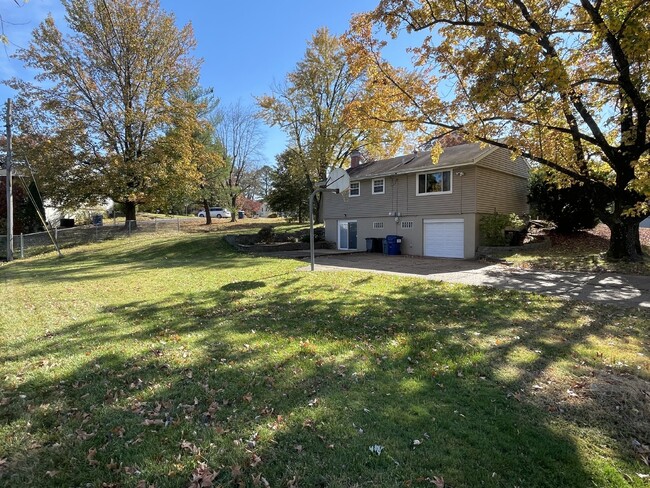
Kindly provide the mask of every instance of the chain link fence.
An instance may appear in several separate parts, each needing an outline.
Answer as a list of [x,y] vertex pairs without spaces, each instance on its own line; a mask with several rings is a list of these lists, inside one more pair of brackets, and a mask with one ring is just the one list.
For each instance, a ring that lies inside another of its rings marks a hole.
[[[179,232],[195,224],[197,219],[193,218],[183,219],[159,219],[136,221],[129,221],[125,223],[102,225],[92,225],[67,228],[59,227],[52,229],[48,232],[14,235],[14,259],[24,258],[56,250],[52,240],[53,238],[60,248],[68,248],[83,244],[111,239],[129,237],[136,234],[147,233]],[[0,259],[6,259],[6,235],[1,235],[0,240]]]

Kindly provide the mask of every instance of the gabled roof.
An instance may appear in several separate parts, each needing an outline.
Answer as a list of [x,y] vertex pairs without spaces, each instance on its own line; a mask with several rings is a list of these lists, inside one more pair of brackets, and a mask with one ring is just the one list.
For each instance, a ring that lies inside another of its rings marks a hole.
[[475,163],[496,149],[490,146],[482,147],[477,143],[471,143],[445,148],[436,165],[431,162],[431,151],[422,151],[392,158],[365,163],[347,170],[351,179],[357,180],[374,177],[431,170]]

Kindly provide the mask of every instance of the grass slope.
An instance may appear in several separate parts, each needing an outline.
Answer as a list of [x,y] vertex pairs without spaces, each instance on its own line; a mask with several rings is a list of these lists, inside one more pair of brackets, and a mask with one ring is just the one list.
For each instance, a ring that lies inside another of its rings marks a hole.
[[524,268],[594,272],[608,272],[643,275],[650,275],[650,232],[650,228],[640,228],[640,242],[646,258],[641,262],[611,261],[606,260],[606,253],[609,247],[610,231],[604,224],[599,224],[594,229],[581,231],[569,235],[552,232],[546,234],[551,243],[550,248],[528,250],[524,248],[520,251],[499,256],[497,252],[495,257],[503,257],[507,263]]
[[427,486],[443,477],[448,487],[646,486],[649,427],[648,312],[598,307],[513,292],[455,286],[399,277],[353,273],[308,273],[296,270],[300,262],[232,253],[219,234],[193,234],[139,237],[70,249],[62,260],[46,255],[0,267],[4,293],[0,312],[0,483],[6,486],[129,487],[271,486],[276,487]]

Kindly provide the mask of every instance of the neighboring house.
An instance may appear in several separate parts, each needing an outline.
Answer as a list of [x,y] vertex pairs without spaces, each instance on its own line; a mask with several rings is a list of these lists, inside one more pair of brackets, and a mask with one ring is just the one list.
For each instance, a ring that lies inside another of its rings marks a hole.
[[479,222],[481,215],[497,212],[523,214],[528,212],[527,199],[529,166],[522,157],[513,160],[510,152],[504,149],[476,144],[464,144],[445,149],[436,165],[432,164],[429,150],[398,157],[361,164],[359,152],[353,152],[351,166],[347,171],[350,177],[349,197],[345,197],[332,193],[323,193],[323,211],[327,240],[336,242],[338,249],[366,249],[366,238],[402,235],[401,254],[461,258],[474,258],[479,244]]
[[115,205],[112,199],[108,198],[93,206],[87,205],[80,206],[75,210],[67,210],[54,206],[51,201],[45,200],[44,204],[45,216],[45,220],[53,227],[59,227],[62,218],[75,219],[77,225],[90,222],[93,215],[98,214],[111,213]]
[[257,213],[260,217],[264,218],[273,213],[274,213],[270,206],[269,206],[267,202],[263,201],[262,200],[260,209]]

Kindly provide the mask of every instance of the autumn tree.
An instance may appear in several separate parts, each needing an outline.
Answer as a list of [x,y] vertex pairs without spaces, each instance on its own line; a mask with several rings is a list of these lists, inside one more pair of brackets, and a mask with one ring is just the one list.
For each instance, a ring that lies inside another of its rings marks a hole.
[[[392,153],[403,143],[399,127],[376,123],[369,127],[359,123],[345,111],[346,106],[361,96],[363,89],[364,74],[351,68],[346,58],[341,39],[330,34],[326,28],[318,30],[309,43],[303,58],[292,72],[288,74],[284,83],[271,88],[272,93],[258,98],[262,116],[268,124],[278,126],[288,135],[290,151],[295,152],[295,160],[302,168],[303,175],[312,191],[316,188],[316,183],[325,180],[330,169],[347,165],[349,153],[354,149],[363,149],[366,153],[384,156]],[[316,201],[316,209],[319,216],[319,200]]]
[[[152,203],[165,207],[177,202],[201,202],[206,210],[206,222],[210,224],[209,202],[216,191],[215,188],[222,177],[225,165],[221,155],[220,148],[214,137],[214,129],[209,119],[219,103],[214,96],[212,89],[203,88],[197,85],[179,97],[173,108],[172,123],[166,133],[154,143],[152,157],[171,169],[164,175],[165,180],[158,183],[158,192],[150,198]],[[178,175],[179,170],[184,171],[185,175]]]
[[161,192],[159,198],[169,201],[196,202],[201,203],[205,210],[207,225],[211,224],[212,220],[209,209],[212,203],[220,198],[222,183],[226,169],[220,145],[214,133],[212,122],[220,101],[214,94],[214,90],[196,85],[181,95],[178,105],[177,113],[187,115],[193,112],[193,116],[176,117],[164,136],[156,142],[157,156],[159,160],[176,161],[180,167],[191,173],[184,179],[177,179],[168,191]]
[[[451,131],[463,132],[468,139],[505,148],[555,170],[560,185],[579,184],[588,197],[608,203],[598,210],[598,217],[612,230],[608,258],[640,260],[639,222],[650,213],[649,67],[650,55],[650,3],[642,0],[474,0],[453,0],[421,1],[382,1],[374,11],[354,17],[345,46],[355,69],[367,73],[365,98],[353,101],[349,110],[362,120],[406,123],[422,131],[429,142]],[[413,67],[408,69],[393,66],[381,55],[391,38],[402,37],[412,34]]]
[[249,198],[243,194],[240,194],[237,199],[237,209],[242,211],[249,216],[253,216],[259,212],[262,207],[262,203],[253,199]]
[[222,159],[225,163],[225,168],[220,181],[223,197],[232,211],[232,222],[237,219],[237,197],[245,190],[248,183],[246,178],[247,174],[257,168],[262,158],[261,152],[264,142],[261,123],[253,108],[245,106],[239,101],[226,107],[217,110],[213,122],[216,140],[219,145]]
[[182,100],[182,94],[196,84],[199,63],[189,54],[195,44],[191,25],[178,30],[173,16],[160,9],[159,0],[62,0],[71,34],[62,34],[51,16],[35,29],[28,47],[17,51],[16,56],[37,73],[35,83],[14,79],[8,84],[19,92],[16,112],[20,131],[42,139],[41,156],[34,161],[41,175],[50,176],[50,197],[61,203],[80,203],[93,198],[108,197],[123,205],[128,220],[135,220],[137,204],[149,201],[167,188],[172,181],[177,183],[196,176],[196,172],[188,170],[189,160],[160,159],[154,150],[155,143],[171,125],[189,125],[180,119],[196,117],[196,110]]

